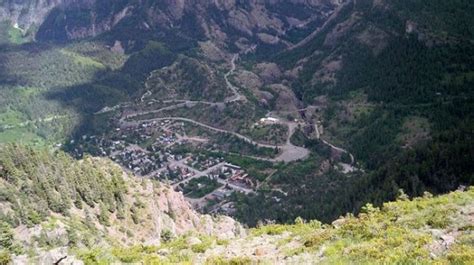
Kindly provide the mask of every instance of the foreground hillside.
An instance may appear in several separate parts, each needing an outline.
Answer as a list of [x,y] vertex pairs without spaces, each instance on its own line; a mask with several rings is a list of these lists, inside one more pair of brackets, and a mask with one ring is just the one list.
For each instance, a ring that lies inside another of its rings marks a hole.
[[279,263],[300,264],[315,263],[342,264],[351,262],[361,264],[427,263],[448,264],[468,264],[474,260],[474,236],[473,232],[474,214],[474,189],[470,188],[466,191],[457,191],[444,196],[434,197],[427,193],[421,198],[411,200],[402,192],[397,202],[386,203],[379,209],[368,204],[357,218],[351,215],[339,219],[329,225],[297,218],[294,225],[266,225],[245,232],[238,223],[227,217],[213,217],[200,215],[191,210],[181,195],[158,183],[129,176],[108,160],[91,158],[75,161],[62,152],[54,153],[17,146],[8,146],[0,149],[0,222],[0,264],[8,264],[9,260],[17,264],[39,263],[48,264],[60,261],[64,264],[100,264],[141,262],[145,264],[230,264]]
[[403,194],[398,201],[387,203],[380,209],[367,205],[359,217],[347,216],[336,221],[331,225],[324,225],[317,221],[306,222],[298,218],[293,225],[268,225],[249,230],[249,235],[229,241],[217,240],[210,238],[197,238],[193,236],[184,236],[156,247],[148,247],[140,246],[124,249],[119,253],[113,251],[111,256],[107,250],[89,252],[96,261],[105,263],[116,262],[147,262],[154,259],[158,264],[178,263],[183,264],[471,264],[474,259],[473,229],[474,203],[474,192],[472,188],[467,191],[458,191],[436,198],[427,193],[424,197],[410,200]]
[[0,148],[0,264],[6,264],[11,259],[17,264],[51,264],[72,253],[78,258],[66,258],[64,265],[79,259],[90,260],[91,251],[96,247],[109,249],[140,244],[156,245],[182,234],[189,233],[222,239],[230,239],[244,231],[238,223],[227,217],[214,218],[196,213],[184,199],[182,195],[157,182],[139,179],[128,175],[119,167],[108,160],[89,157],[78,161],[61,152],[56,153],[13,145]]

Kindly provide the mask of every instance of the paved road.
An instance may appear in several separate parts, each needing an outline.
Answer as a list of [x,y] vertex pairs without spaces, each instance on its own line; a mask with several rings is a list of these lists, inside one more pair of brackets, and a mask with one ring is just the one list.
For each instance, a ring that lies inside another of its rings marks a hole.
[[147,111],[143,112],[138,112],[130,114],[129,114],[124,118],[127,119],[150,114],[154,114],[162,112],[167,110],[171,110],[183,107],[185,107],[187,103],[180,103],[178,104],[166,107],[160,109]]
[[131,113],[124,117],[122,117],[122,120],[150,114],[154,114],[169,110],[171,110],[184,107],[192,107],[196,105],[197,104],[205,104],[211,106],[218,106],[226,103],[221,102],[214,102],[202,101],[182,100],[169,100],[165,101],[162,101],[162,103],[177,103],[177,104],[164,107],[160,109]]

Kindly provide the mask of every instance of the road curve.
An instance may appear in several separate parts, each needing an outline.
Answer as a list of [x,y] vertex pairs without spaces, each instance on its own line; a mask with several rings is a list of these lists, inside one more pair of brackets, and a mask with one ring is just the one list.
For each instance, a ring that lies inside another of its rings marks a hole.
[[295,146],[290,142],[290,138],[296,127],[296,124],[292,123],[289,124],[289,129],[287,142],[283,145],[279,146],[264,144],[256,142],[248,137],[238,133],[222,129],[216,128],[206,124],[190,119],[182,117],[167,117],[147,119],[138,121],[126,121],[127,117],[121,120],[122,125],[127,126],[136,126],[140,123],[145,122],[149,122],[167,120],[172,120],[183,121],[191,123],[205,128],[214,131],[222,133],[230,134],[250,144],[254,145],[258,147],[269,148],[273,148],[277,147],[281,150],[281,154],[277,157],[273,159],[268,159],[268,161],[281,162],[285,162],[285,163],[299,160],[307,158],[309,156],[309,152],[306,148]]
[[355,161],[355,159],[353,155],[348,151],[342,148],[336,146],[321,138],[321,135],[318,128],[317,124],[315,124],[315,127],[317,138],[318,139],[331,148],[340,152],[347,153],[350,157],[351,161],[351,165],[354,165]]

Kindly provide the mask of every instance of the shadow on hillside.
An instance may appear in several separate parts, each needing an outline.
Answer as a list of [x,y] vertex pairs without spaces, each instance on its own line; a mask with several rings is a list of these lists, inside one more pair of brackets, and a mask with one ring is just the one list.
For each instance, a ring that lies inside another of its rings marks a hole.
[[[32,59],[41,54],[49,51],[53,49],[59,49],[64,48],[64,45],[59,45],[55,44],[30,42],[19,45],[9,44],[0,44],[0,86],[5,85],[13,86],[17,86],[34,87],[35,85],[28,81],[28,78],[25,78],[25,74],[17,69],[9,69],[8,65],[12,63],[12,58],[15,58],[15,56],[21,56],[18,58],[28,57]],[[29,65],[33,62],[24,62],[16,58],[16,59],[22,63],[25,63],[24,68],[33,67],[35,65]]]
[[107,118],[103,115],[94,114],[107,106],[111,107],[125,101],[129,101],[133,95],[133,91],[139,91],[139,82],[129,79],[129,77],[119,71],[107,70],[96,72],[91,82],[67,87],[57,88],[47,91],[43,95],[46,99],[54,101],[61,104],[66,109],[73,109],[77,116],[75,126],[70,133],[68,141],[81,137],[85,134],[97,133],[109,129],[107,126]]
[[91,82],[83,84],[67,87],[54,89],[47,92],[43,95],[49,100],[61,103],[66,108],[73,108],[80,117],[79,122],[73,130],[70,139],[76,139],[85,134],[99,134],[110,129],[108,122],[110,119],[110,115],[96,115],[95,113],[106,107],[111,107],[123,102],[132,100],[138,96],[143,89],[143,83],[150,72],[156,69],[172,64],[176,59],[176,55],[177,51],[171,51],[161,45],[157,45],[154,41],[153,44],[147,46],[142,50],[131,55],[121,69],[116,70],[106,69],[96,73]]
[[[38,60],[50,55],[47,52],[53,49],[63,49],[65,45],[41,43],[29,43],[20,45],[10,45],[4,44],[0,45],[0,114],[6,113],[7,125],[14,126],[17,118],[22,120],[25,118],[29,121],[35,121],[46,118],[63,116],[67,113],[75,113],[74,122],[55,121],[48,123],[35,122],[30,124],[24,129],[31,133],[46,137],[62,134],[61,130],[73,132],[66,137],[73,139],[87,129],[91,128],[91,121],[95,120],[93,113],[106,106],[110,106],[129,98],[129,93],[125,88],[136,88],[129,82],[125,82],[120,73],[107,69],[95,73],[91,79],[93,81],[71,86],[50,85],[56,82],[48,82],[64,73],[58,71],[41,79],[41,73],[48,73],[56,68],[45,69],[41,71],[32,70],[33,74],[29,72],[24,72],[20,69],[41,69],[49,65],[36,64],[36,55]],[[66,68],[64,74],[70,75],[75,78],[70,68]],[[62,61],[54,61],[61,66]],[[48,57],[53,62],[55,58]],[[23,60],[24,56],[29,60]],[[18,63],[24,64],[19,67]]]
[[[69,44],[57,43],[46,43],[38,42],[19,45],[0,45],[0,89],[12,89],[3,94],[8,95],[5,105],[8,109],[10,105],[15,108],[19,105],[29,105],[20,107],[14,111],[33,113],[25,116],[37,118],[63,116],[67,113],[74,113],[73,122],[66,122],[64,130],[69,132],[67,143],[85,134],[97,133],[110,129],[107,124],[110,117],[104,117],[104,115],[95,115],[96,112],[107,106],[111,107],[123,102],[133,100],[143,88],[143,83],[148,74],[152,71],[171,64],[176,60],[177,54],[189,51],[198,44],[194,41],[183,41],[181,37],[159,36],[152,35],[141,36],[139,41],[135,42],[135,47],[125,51],[131,55],[122,68],[117,70],[106,68],[95,73],[89,80],[93,81],[76,80],[80,75],[74,76],[74,68],[58,68],[65,73],[65,81],[78,84],[70,86],[50,85],[55,82],[35,84],[36,80],[31,82],[29,73],[14,72],[18,69],[3,62],[8,60],[8,56],[15,56],[15,53],[22,53],[22,56],[32,56],[54,49],[67,48]],[[116,37],[113,32],[89,41],[113,44]],[[32,91],[37,94],[28,94],[29,98],[14,93],[14,87],[25,88],[22,92],[28,93]],[[54,123],[54,129],[45,130],[56,135],[62,129],[59,121]],[[49,126],[40,123],[36,123],[27,129],[36,133],[39,127],[45,127]],[[21,66],[25,69],[32,69],[33,59]],[[45,78],[54,79],[63,72],[56,72]],[[56,68],[52,67],[41,72],[48,74]],[[48,58],[61,66],[62,61],[57,61],[53,58]],[[29,89],[40,87],[41,90]]]

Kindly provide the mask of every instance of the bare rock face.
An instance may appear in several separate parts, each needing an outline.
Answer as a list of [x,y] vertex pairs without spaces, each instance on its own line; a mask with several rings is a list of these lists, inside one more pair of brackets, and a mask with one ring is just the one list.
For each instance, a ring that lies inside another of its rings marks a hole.
[[207,41],[205,42],[199,42],[199,46],[201,51],[205,56],[205,58],[215,62],[224,61],[222,60],[227,60],[227,56],[225,52],[218,47],[212,42],[211,41]]
[[250,89],[255,95],[258,91],[263,85],[263,83],[259,76],[252,72],[244,70],[238,72],[238,75],[236,79],[239,85],[246,88]]
[[150,216],[151,222],[142,224],[141,225],[147,243],[156,244],[160,242],[161,234],[165,231],[169,231],[176,235],[181,235],[191,231],[214,236],[224,239],[228,239],[243,236],[245,232],[240,223],[229,217],[220,217],[214,218],[208,215],[202,215],[193,210],[191,206],[185,199],[181,192],[176,192],[169,188],[165,187],[155,188],[150,182],[142,193],[141,201],[147,204],[145,216]]
[[203,215],[201,219],[204,225],[199,228],[198,227],[198,231],[209,235],[213,235],[220,239],[230,239],[245,236],[246,232],[242,225],[230,217],[226,216],[211,217],[210,215]]
[[267,44],[278,44],[280,41],[281,40],[277,37],[266,33],[258,33],[257,35],[260,41]]

